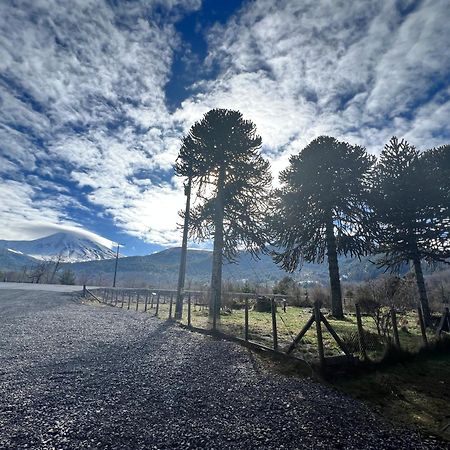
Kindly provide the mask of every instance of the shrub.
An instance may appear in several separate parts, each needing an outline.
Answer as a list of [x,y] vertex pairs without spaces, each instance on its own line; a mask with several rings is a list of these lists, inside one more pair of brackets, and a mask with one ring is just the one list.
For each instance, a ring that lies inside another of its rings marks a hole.
[[263,296],[258,296],[256,300],[256,302],[254,306],[254,310],[260,312],[271,312],[271,300],[269,297]]

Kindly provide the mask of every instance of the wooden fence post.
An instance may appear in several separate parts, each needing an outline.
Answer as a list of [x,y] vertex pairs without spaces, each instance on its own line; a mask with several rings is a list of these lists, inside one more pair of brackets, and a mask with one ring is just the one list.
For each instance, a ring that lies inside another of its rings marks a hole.
[[136,300],[136,306],[135,310],[138,311],[139,305],[140,296],[140,292],[138,290]]
[[146,293],[144,305],[144,312],[147,312],[148,303],[148,299],[149,295],[148,290]]
[[128,298],[128,305],[127,310],[131,309],[130,308],[131,300],[132,293],[133,292],[129,291]]
[[114,307],[115,306],[117,306],[118,300],[118,290],[116,290],[115,297]]
[[160,294],[158,291],[156,302],[156,307],[155,316],[158,316],[159,311],[160,299]]
[[424,346],[428,346],[428,341],[426,333],[426,329],[424,320],[423,313],[421,305],[419,305],[418,308],[418,314],[421,331],[422,337],[423,342]]
[[396,312],[394,308],[391,308],[391,318],[393,330],[394,340],[395,345],[399,348],[400,348],[400,341],[398,331],[397,319]]
[[244,335],[245,341],[248,341],[249,339],[249,308],[248,297],[246,297],[245,300],[245,316],[244,331]]
[[188,298],[188,327],[191,327],[191,294],[189,291]]
[[154,303],[154,296],[152,292],[151,297],[151,303],[150,308],[153,309]]
[[107,288],[103,289],[103,292],[102,299],[105,304],[106,300],[106,289]]
[[365,361],[367,358],[366,347],[365,345],[364,332],[362,324],[362,321],[360,309],[360,306],[357,302],[355,305],[356,318],[357,320],[358,338],[360,351],[363,358]]
[[169,307],[169,319],[172,319],[172,315],[173,301],[173,293],[171,293]]
[[84,283],[83,287],[83,291],[82,296],[84,299],[86,296],[86,286]]
[[317,301],[315,301],[314,306],[314,314],[316,325],[317,340],[318,346],[319,359],[321,367],[324,367],[325,363],[324,350],[322,332],[321,324],[320,303]]
[[449,308],[445,306],[442,317],[438,326],[436,333],[437,338],[440,338],[442,332],[445,328],[447,325],[447,330],[450,331],[450,317]]
[[122,290],[121,301],[121,308],[123,308],[124,304],[125,292],[126,291]]
[[276,303],[274,298],[271,299],[271,304],[272,324],[273,345],[273,348],[276,352],[278,349],[278,339],[277,332],[276,311]]

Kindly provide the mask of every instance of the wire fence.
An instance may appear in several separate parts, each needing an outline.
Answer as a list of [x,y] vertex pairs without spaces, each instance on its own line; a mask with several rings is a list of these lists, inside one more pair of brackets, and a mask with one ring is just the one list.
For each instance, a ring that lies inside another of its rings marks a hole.
[[[398,310],[386,307],[372,314],[362,314],[359,305],[348,305],[344,320],[335,320],[326,308],[322,308],[317,302],[308,306],[294,306],[297,299],[281,295],[273,295],[267,296],[248,293],[224,292],[222,298],[220,318],[217,322],[215,331],[266,349],[289,354],[308,361],[319,361],[321,365],[344,359],[377,360],[381,358],[388,347],[392,346],[413,352],[450,332],[450,316],[448,308],[445,308],[435,328],[425,326],[420,307],[416,310]],[[84,296],[104,304],[130,311],[146,313],[164,319],[174,320],[176,291],[172,290],[145,289],[99,288],[92,290],[84,289]],[[210,295],[210,291],[184,291],[183,301],[182,324],[193,329],[211,330],[213,326],[208,305]]]

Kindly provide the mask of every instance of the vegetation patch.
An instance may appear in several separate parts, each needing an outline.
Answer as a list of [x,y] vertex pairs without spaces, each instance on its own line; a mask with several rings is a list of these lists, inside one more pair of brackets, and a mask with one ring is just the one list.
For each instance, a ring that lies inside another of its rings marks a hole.
[[424,431],[441,437],[450,441],[450,434],[447,428],[450,423],[450,391],[448,384],[450,377],[450,353],[444,354],[434,353],[429,358],[419,357],[399,364],[382,367],[370,373],[361,374],[354,377],[338,378],[331,383],[339,390],[365,402],[388,420],[397,421],[408,426],[415,426]]

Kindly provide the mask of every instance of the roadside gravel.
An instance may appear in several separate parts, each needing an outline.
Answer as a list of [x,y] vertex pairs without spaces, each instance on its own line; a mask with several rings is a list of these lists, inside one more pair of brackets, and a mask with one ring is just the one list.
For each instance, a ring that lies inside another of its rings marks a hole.
[[190,332],[145,314],[108,307],[84,305],[75,294],[66,293],[0,290],[0,449],[154,449],[177,448],[254,449],[426,449],[447,448],[437,442],[407,430],[392,427],[370,412],[364,405],[312,380],[289,378],[266,370],[251,352],[233,343]]

